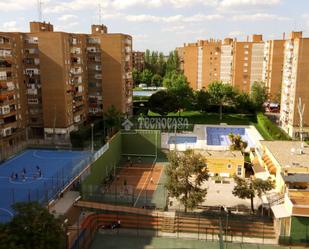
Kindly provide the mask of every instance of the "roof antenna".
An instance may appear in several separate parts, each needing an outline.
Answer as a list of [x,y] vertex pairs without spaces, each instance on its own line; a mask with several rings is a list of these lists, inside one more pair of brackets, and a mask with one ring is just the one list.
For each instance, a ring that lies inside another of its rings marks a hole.
[[42,0],[37,0],[38,15],[38,19],[41,23],[42,21]]

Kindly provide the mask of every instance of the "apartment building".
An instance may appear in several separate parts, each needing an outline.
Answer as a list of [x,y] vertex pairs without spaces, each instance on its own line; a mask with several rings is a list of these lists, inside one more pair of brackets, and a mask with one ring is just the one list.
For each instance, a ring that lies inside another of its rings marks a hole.
[[302,38],[302,32],[292,32],[288,40],[285,41],[284,46],[284,60],[281,102],[280,119],[281,127],[292,137],[299,137],[300,133],[300,122],[299,124],[300,117],[298,111],[298,104],[300,99],[305,108],[303,116],[304,135],[308,137],[309,135],[309,86],[308,82],[309,78],[309,72],[308,68],[309,62],[309,38]]
[[132,54],[133,68],[137,69],[138,71],[142,71],[144,69],[145,63],[144,57],[145,53],[143,52],[137,51],[133,51]]
[[284,46],[285,40],[284,38],[281,40],[270,40],[265,42],[264,53],[264,60],[263,65],[262,80],[267,88],[270,100],[276,102],[280,100],[281,91],[282,77],[283,66],[284,54]]
[[264,43],[262,39],[262,35],[252,35],[252,41],[247,41],[243,42],[235,41],[233,45],[233,59],[232,68],[233,66],[232,73],[233,77],[232,78],[232,85],[239,89],[241,91],[248,93],[250,93],[251,88],[252,84],[256,81],[261,81],[262,79],[263,64],[264,54]]
[[[14,146],[26,138],[25,128],[27,124],[26,115],[26,110],[24,107],[26,106],[25,85],[23,84],[23,78],[22,55],[21,50],[22,44],[22,38],[18,34],[8,33],[0,33],[0,138],[0,148],[7,146]],[[10,138],[14,135],[14,139]]]
[[232,83],[232,79],[233,73],[232,75],[233,56],[233,39],[229,38],[225,38],[222,45],[221,46],[221,55],[220,74],[220,81],[224,82],[225,83],[230,84]]
[[60,32],[54,32],[52,24],[39,22],[30,22],[30,33],[0,33],[0,122],[1,146],[12,145],[27,136],[64,140],[69,138],[69,133],[77,128],[91,116],[101,116],[113,104],[121,113],[132,114],[132,40],[131,36],[122,34],[108,34],[105,25],[92,25],[92,34],[79,34]]
[[219,40],[209,39],[211,40],[202,40],[195,43],[184,44],[183,51],[183,69],[184,73],[187,78],[190,85],[194,90],[199,90],[207,87],[212,82],[220,80],[220,71],[221,49],[221,41]]

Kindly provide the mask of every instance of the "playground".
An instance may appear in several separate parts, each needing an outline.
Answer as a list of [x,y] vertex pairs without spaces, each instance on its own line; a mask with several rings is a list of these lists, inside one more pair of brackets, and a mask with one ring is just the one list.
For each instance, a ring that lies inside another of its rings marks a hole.
[[18,202],[37,201],[41,203],[47,203],[54,198],[77,176],[91,163],[90,153],[86,152],[74,151],[42,150],[37,150],[29,149],[0,164],[0,222],[4,222],[9,221],[14,214],[11,207],[14,203]]

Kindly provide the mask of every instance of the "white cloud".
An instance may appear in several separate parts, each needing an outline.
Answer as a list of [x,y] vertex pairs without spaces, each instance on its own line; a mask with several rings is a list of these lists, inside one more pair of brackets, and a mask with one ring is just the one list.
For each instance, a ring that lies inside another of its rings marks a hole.
[[163,22],[167,23],[182,22],[197,22],[208,21],[217,20],[223,18],[223,16],[219,15],[207,15],[199,14],[191,16],[176,15],[172,16],[161,16],[147,15],[141,14],[143,15],[128,15],[125,17],[127,21],[136,22]]
[[26,0],[28,1],[22,0],[0,0],[0,7],[1,11],[7,12],[11,11],[15,11],[27,9],[32,7],[32,9],[34,5],[35,6],[37,1],[35,0]]
[[228,35],[228,36],[233,37],[241,36],[245,34],[241,31],[237,30],[235,31],[231,31]]
[[177,26],[174,26],[163,28],[162,31],[167,32],[177,32],[185,30],[185,26],[181,25]]
[[5,33],[5,31],[9,32],[16,31],[20,30],[18,29],[16,21],[10,21],[2,23],[1,27],[0,27],[2,32],[3,30]]
[[227,8],[231,8],[249,6],[262,7],[276,5],[280,3],[282,1],[280,0],[224,0],[220,2],[220,7]]
[[145,34],[135,34],[137,35],[132,35],[133,39],[133,41],[144,41],[148,40],[149,36]]
[[67,15],[63,15],[57,19],[60,21],[65,21],[63,22],[71,21],[77,19],[77,16],[76,15],[68,14]]
[[196,22],[209,21],[221,19],[224,17],[221,15],[213,14],[215,15],[209,15],[197,14],[192,16],[186,17],[185,17],[183,21],[188,22]]
[[271,21],[269,20],[276,21],[287,21],[291,19],[287,17],[284,17],[272,14],[264,13],[255,13],[257,14],[245,15],[236,15],[232,17],[232,20],[237,21]]

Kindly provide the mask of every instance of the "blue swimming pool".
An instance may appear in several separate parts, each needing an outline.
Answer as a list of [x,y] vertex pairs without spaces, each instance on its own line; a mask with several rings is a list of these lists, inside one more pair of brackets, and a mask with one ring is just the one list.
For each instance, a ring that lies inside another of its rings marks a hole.
[[208,127],[206,128],[207,140],[207,145],[220,146],[227,146],[231,144],[230,140],[228,136],[230,133],[237,134],[241,135],[242,139],[248,143],[249,147],[254,147],[254,143],[248,134],[247,130],[246,128],[230,127]]
[[192,144],[197,142],[197,137],[191,136],[171,136],[168,141],[168,144],[187,144],[191,143]]

